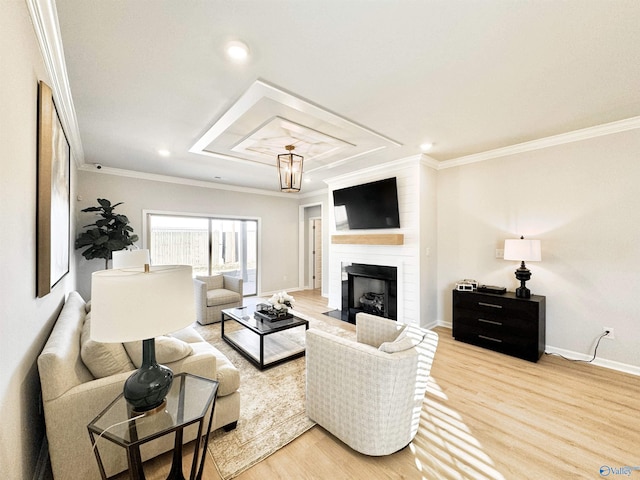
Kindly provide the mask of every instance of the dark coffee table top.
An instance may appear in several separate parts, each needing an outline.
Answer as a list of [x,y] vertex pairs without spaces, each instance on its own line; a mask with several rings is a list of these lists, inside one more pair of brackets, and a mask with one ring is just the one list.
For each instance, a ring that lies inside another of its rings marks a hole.
[[260,319],[255,317],[255,306],[251,306],[239,307],[222,310],[224,322],[224,316],[229,317],[247,328],[260,335],[266,335],[280,331],[303,325],[307,325],[308,321],[294,315],[292,318],[274,321]]

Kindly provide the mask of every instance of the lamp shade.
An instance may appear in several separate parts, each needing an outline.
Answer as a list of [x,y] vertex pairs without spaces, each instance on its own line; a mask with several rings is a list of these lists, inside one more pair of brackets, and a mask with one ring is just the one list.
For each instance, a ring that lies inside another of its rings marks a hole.
[[541,261],[541,245],[540,240],[531,240],[522,238],[520,239],[506,239],[504,245],[504,260],[527,261]]
[[191,324],[195,318],[194,290],[192,276],[192,267],[184,265],[173,265],[169,266],[152,266],[146,273],[143,267],[97,271],[92,274],[92,315],[90,336],[95,341],[116,343],[149,339],[181,329]]
[[146,264],[150,264],[150,257],[148,249],[140,249],[136,250],[121,250],[112,252],[112,269],[119,269],[131,267],[141,267]]

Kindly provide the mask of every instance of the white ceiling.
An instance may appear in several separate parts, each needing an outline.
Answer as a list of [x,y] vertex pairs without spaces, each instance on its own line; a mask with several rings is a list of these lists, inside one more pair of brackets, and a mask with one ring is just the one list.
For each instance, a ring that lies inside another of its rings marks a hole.
[[[428,155],[442,166],[472,155],[628,119],[638,128],[640,101],[640,2],[634,0],[191,0],[55,0],[70,90],[86,165],[98,163],[109,168],[278,191],[277,169],[255,151],[260,148],[248,137],[270,122],[265,138],[276,144],[284,126],[276,117],[320,134],[315,139],[335,138],[335,149],[308,163],[305,176],[312,179],[302,192],[324,188],[323,179],[382,163],[418,155],[423,142],[435,143]],[[225,43],[236,38],[248,43],[251,53],[245,64],[230,62],[223,53]],[[172,151],[166,159],[156,153],[161,147]],[[251,96],[258,89],[264,97],[258,100]]]

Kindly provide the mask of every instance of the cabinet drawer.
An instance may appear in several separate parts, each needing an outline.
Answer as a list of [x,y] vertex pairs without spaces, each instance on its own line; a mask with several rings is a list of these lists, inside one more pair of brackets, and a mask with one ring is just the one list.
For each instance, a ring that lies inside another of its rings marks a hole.
[[526,316],[518,315],[518,311],[511,314],[501,312],[472,310],[465,308],[459,308],[455,310],[454,323],[463,322],[475,325],[477,324],[489,330],[499,329],[512,332],[518,334],[532,334],[536,332],[538,327],[538,323],[537,318],[531,319]]
[[533,321],[537,321],[539,314],[539,304],[536,302],[531,302],[499,297],[495,296],[490,297],[476,294],[465,295],[466,292],[459,292],[459,295],[454,295],[454,309],[461,309],[470,310],[478,313],[478,315],[498,315],[504,318],[516,318]]
[[532,345],[537,345],[537,338],[535,331],[528,335],[524,335],[520,332],[498,325],[488,324],[476,320],[464,319],[461,321],[457,319],[453,334],[456,339],[460,337],[471,338],[479,338],[496,344],[515,345],[525,346]]
[[492,350],[498,352],[517,357],[528,361],[537,362],[542,352],[537,343],[520,339],[514,339],[512,336],[506,339],[502,338],[497,338],[479,333],[475,332],[467,332],[463,335],[460,335],[456,340]]

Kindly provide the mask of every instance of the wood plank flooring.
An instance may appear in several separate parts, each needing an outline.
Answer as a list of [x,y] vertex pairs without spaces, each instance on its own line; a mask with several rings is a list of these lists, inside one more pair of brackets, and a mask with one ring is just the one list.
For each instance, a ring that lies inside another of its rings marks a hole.
[[[385,457],[369,457],[356,453],[318,425],[265,460],[238,476],[238,480],[290,479],[329,479],[333,480],[408,479],[588,479],[602,478],[600,468],[640,467],[640,377],[547,355],[536,364],[454,341],[449,329],[437,328],[440,340],[432,371],[432,381],[425,400],[419,432],[412,444],[399,452]],[[327,310],[326,301],[317,291],[294,292],[296,310],[318,316]],[[147,463],[147,478],[165,478],[171,458],[166,455]],[[220,478],[209,460],[204,479],[215,480]],[[323,316],[325,320],[353,330],[352,325]],[[631,470],[631,478],[640,477],[640,471]],[[613,469],[608,477],[620,478]]]

